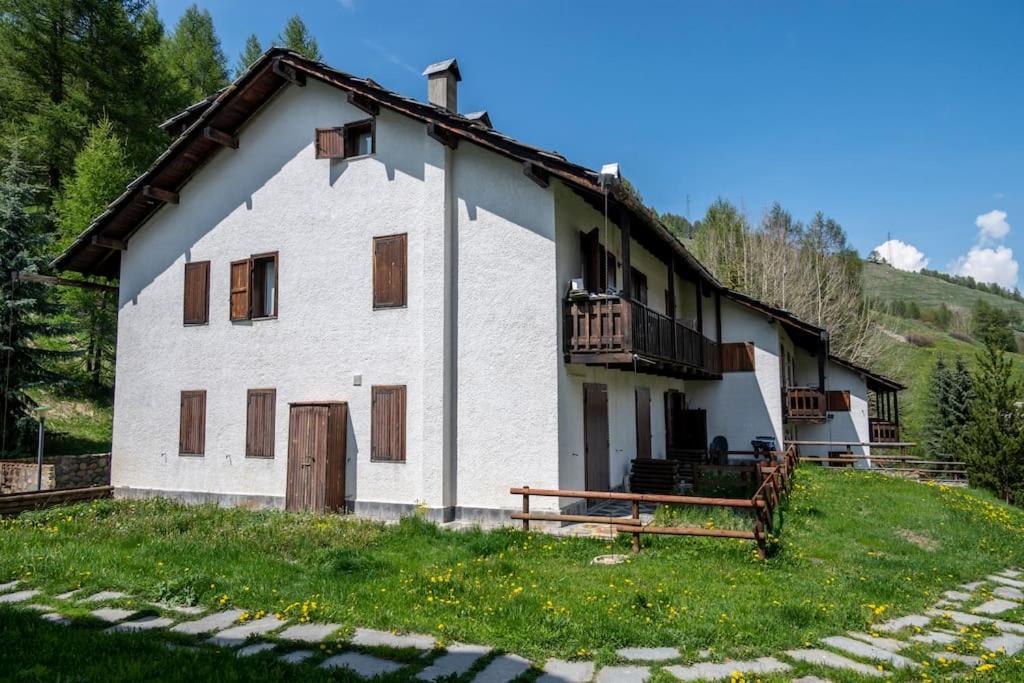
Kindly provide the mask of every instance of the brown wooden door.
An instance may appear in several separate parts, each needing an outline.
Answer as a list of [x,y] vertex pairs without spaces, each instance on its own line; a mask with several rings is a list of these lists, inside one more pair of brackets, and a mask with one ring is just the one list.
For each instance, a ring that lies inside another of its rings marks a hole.
[[650,458],[652,454],[651,433],[651,408],[650,389],[646,387],[636,387],[635,394],[636,436],[637,436],[636,457],[646,459]]
[[286,510],[297,510],[323,511],[325,506],[327,459],[328,411],[327,406],[311,405],[294,405],[290,407],[286,500]]
[[601,384],[589,384],[584,384],[584,437],[585,459],[585,478],[586,490],[597,491],[610,491],[609,471],[610,469],[609,452],[608,398],[606,385]]

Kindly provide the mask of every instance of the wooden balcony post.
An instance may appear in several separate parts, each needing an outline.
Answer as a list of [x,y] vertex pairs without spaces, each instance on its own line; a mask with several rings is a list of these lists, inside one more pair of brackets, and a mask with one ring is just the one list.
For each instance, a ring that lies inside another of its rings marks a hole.
[[[635,554],[639,553],[640,549],[640,537],[639,526],[634,527],[638,530],[632,534],[632,552]],[[639,501],[634,499],[632,502],[632,519],[639,521],[640,517],[640,512]]]
[[892,392],[894,407],[894,419],[893,421],[898,432],[900,424],[900,420],[898,402],[898,391],[894,391]]
[[[529,500],[529,495],[528,491],[529,487],[524,487],[522,510],[524,515],[528,515],[530,511]],[[523,518],[523,531],[529,531],[530,527],[530,523],[528,518]]]
[[[703,282],[698,275],[696,282],[696,317],[697,331],[702,339],[704,338],[703,327]],[[704,344],[701,342],[699,350],[699,363],[702,368],[705,364],[705,357]]]
[[825,391],[825,373],[828,351],[828,332],[822,331],[819,339],[818,358],[819,389],[823,394]]
[[722,328],[721,305],[721,294],[720,290],[716,290],[715,295],[715,314],[716,338],[718,359],[717,370],[720,372],[723,365],[722,356]]
[[631,232],[630,214],[626,211],[622,211],[620,222],[620,233],[621,241],[620,252],[620,257],[622,268],[622,285],[621,290],[627,298],[632,298],[632,281],[630,252]]

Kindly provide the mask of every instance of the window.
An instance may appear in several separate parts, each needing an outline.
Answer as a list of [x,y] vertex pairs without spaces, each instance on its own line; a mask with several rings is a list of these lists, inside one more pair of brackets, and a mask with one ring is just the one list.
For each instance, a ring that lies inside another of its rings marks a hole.
[[405,462],[406,456],[406,386],[373,386],[371,393],[371,460],[387,462]]
[[255,457],[274,458],[274,451],[276,389],[249,389],[247,395],[246,457]]
[[181,391],[180,403],[179,455],[204,455],[205,447],[205,425],[206,391],[202,390]]
[[580,245],[584,286],[590,293],[604,293],[607,288],[609,273],[613,272],[611,266],[614,256],[606,253],[604,246],[600,244],[598,228],[594,228],[588,233],[580,233]]
[[607,284],[609,289],[614,290],[618,290],[617,277],[617,261],[616,256],[612,253],[608,251],[606,260],[607,266]]
[[407,234],[377,237],[373,239],[373,304],[374,309],[404,307],[407,301]]
[[186,263],[184,275],[183,318],[184,325],[198,325],[207,324],[209,319],[209,293],[210,261]]
[[230,273],[230,320],[235,321],[278,317],[278,286],[279,278],[278,253],[255,254],[247,259],[232,262]]
[[630,298],[644,305],[648,305],[648,291],[646,275],[632,266],[630,271],[631,275],[631,284]]
[[636,457],[643,459],[651,459],[651,406],[650,389],[646,387],[636,387],[635,392],[635,405],[637,446]]
[[315,154],[317,159],[340,159],[371,155],[375,153],[375,124],[373,118],[361,121],[355,122],[340,127],[318,128],[315,132]]

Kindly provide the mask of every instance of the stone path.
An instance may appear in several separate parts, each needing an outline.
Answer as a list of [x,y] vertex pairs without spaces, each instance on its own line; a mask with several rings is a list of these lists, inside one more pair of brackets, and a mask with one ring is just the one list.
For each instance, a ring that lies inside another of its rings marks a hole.
[[[828,683],[815,675],[794,676],[809,666],[822,673],[833,672],[838,679],[889,677],[893,669],[922,670],[922,661],[932,659],[952,675],[978,666],[996,656],[1015,656],[1024,651],[1024,624],[1016,621],[1024,608],[1024,574],[1012,568],[945,592],[942,600],[925,612],[895,618],[871,627],[869,632],[854,632],[823,638],[818,644],[749,660],[691,661],[675,647],[632,647],[615,650],[616,661],[600,668],[591,661],[547,660],[540,669],[516,654],[495,652],[488,646],[456,643],[440,649],[433,636],[357,628],[347,639],[340,623],[292,623],[269,614],[252,620],[240,609],[225,609],[203,615],[207,609],[146,602],[155,609],[139,610],[128,594],[105,590],[82,598],[79,589],[49,596],[17,579],[0,584],[0,603],[35,612],[44,620],[67,627],[75,623],[59,609],[72,604],[87,608],[92,618],[108,623],[106,633],[167,632],[194,638],[194,644],[167,641],[167,648],[196,650],[203,646],[230,649],[239,657],[271,657],[283,663],[316,665],[324,669],[347,669],[364,679],[401,671],[402,678],[428,681],[472,678],[473,683],[509,683],[524,677],[535,677],[539,683],[643,683],[656,673],[683,681],[749,679],[769,674],[799,683]],[[958,643],[972,640],[983,648],[971,654],[956,651]],[[987,636],[959,632],[964,626],[993,629]],[[698,659],[711,659],[711,650],[702,650]],[[991,653],[986,661],[976,655]]]

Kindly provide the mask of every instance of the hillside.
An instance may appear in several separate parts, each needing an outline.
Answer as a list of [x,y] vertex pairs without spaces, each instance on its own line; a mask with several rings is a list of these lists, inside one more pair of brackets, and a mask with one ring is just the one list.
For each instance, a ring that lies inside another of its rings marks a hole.
[[981,299],[993,306],[1015,311],[1024,318],[1024,304],[1003,297],[947,282],[934,277],[898,270],[889,266],[864,262],[864,280],[865,292],[872,300],[915,302],[922,307],[935,307],[944,302],[948,306],[970,309],[977,300]]

